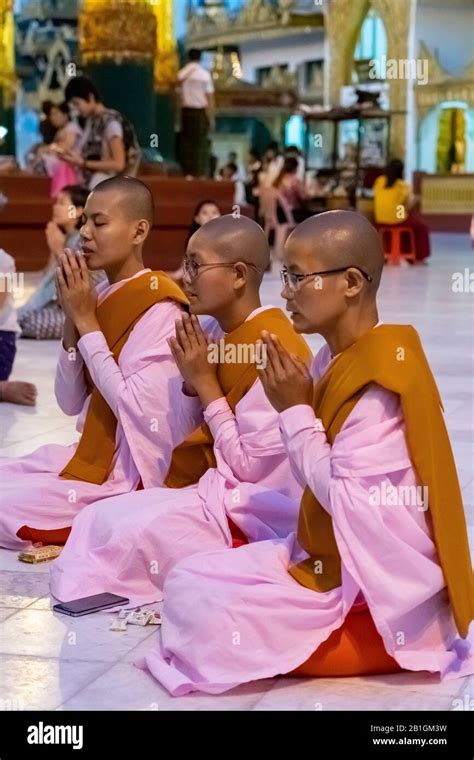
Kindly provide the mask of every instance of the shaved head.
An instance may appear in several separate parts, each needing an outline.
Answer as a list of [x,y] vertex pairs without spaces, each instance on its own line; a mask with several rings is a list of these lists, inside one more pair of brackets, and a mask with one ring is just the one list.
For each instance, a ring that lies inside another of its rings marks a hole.
[[380,281],[384,263],[383,247],[378,233],[372,224],[362,215],[354,211],[334,210],[311,217],[299,225],[291,234],[286,245],[289,250],[296,248],[314,260],[317,269],[328,270],[353,266],[359,268],[371,276],[372,282],[366,284],[367,291],[375,296]]
[[152,193],[148,187],[141,181],[125,175],[119,175],[100,182],[93,190],[92,193],[97,194],[108,192],[114,192],[118,194],[120,198],[120,204],[123,209],[125,216],[131,220],[136,220],[145,219],[151,227],[154,221],[154,205]]
[[259,270],[258,280],[260,284],[264,272],[269,265],[270,255],[268,241],[262,228],[254,221],[244,216],[236,218],[232,215],[225,215],[208,222],[199,229],[191,238],[188,244],[188,253],[201,248],[212,249],[213,253],[222,262],[236,262],[240,261],[252,264]]
[[286,301],[295,329],[302,333],[319,333],[327,340],[333,356],[342,350],[366,330],[372,328],[378,321],[376,297],[384,261],[382,245],[376,230],[365,217],[354,211],[336,210],[314,216],[301,223],[292,233],[284,246],[284,257],[287,267],[282,294]]
[[80,233],[82,250],[87,259],[87,263],[90,269],[95,270],[103,268],[111,282],[124,276],[123,272],[136,272],[136,266],[143,268],[142,249],[153,223],[153,199],[150,191],[146,185],[138,180],[127,176],[117,176],[99,183],[89,194],[84,208]]
[[219,323],[224,332],[228,332],[243,322],[252,311],[261,305],[259,291],[264,272],[269,262],[269,245],[262,229],[255,221],[243,216],[226,215],[208,221],[189,238],[184,261],[184,289],[189,299],[191,311],[195,314],[207,314],[213,316]]

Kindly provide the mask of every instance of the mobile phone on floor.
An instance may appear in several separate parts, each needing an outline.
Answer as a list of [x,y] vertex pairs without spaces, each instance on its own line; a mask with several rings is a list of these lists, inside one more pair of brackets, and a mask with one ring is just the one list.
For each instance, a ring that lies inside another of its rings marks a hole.
[[57,604],[53,606],[53,611],[75,617],[90,614],[102,610],[120,605],[125,605],[129,604],[129,599],[112,593],[102,593],[81,598],[67,602]]

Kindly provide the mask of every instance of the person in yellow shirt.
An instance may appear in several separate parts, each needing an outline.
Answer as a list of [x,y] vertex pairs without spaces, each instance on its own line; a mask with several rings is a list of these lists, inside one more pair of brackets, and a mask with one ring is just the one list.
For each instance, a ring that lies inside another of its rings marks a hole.
[[413,229],[415,240],[416,260],[419,264],[431,254],[429,232],[428,227],[419,215],[410,210],[413,200],[410,185],[403,179],[404,173],[404,163],[398,159],[393,159],[387,166],[385,173],[376,179],[373,187],[374,199],[374,213],[376,225],[402,225]]

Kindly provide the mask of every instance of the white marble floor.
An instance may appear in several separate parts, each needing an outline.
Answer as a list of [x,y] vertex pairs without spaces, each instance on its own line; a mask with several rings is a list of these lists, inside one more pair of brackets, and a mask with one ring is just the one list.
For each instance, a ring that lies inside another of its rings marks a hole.
[[[0,709],[99,710],[108,709],[159,710],[383,710],[453,710],[473,708],[474,679],[456,680],[441,684],[431,675],[406,673],[382,677],[305,680],[277,678],[251,684],[217,697],[201,695],[171,698],[149,675],[135,668],[133,662],[148,648],[157,632],[154,628],[129,627],[124,633],[109,632],[110,612],[75,619],[53,614],[50,609],[47,565],[30,566],[17,561],[16,553],[0,550]],[[382,320],[412,323],[419,330],[442,393],[464,495],[469,524],[473,525],[474,483],[472,422],[474,417],[473,354],[473,294],[452,291],[453,274],[474,269],[473,256],[467,236],[437,235],[434,239],[434,256],[427,267],[386,268],[380,299],[380,311]],[[22,455],[47,442],[66,443],[74,439],[74,422],[58,411],[53,397],[52,382],[57,345],[53,342],[20,341],[14,378],[35,381],[40,389],[37,409],[27,409],[4,404],[0,406],[1,456]],[[279,285],[276,275],[267,275],[263,286],[264,302],[279,304]]]

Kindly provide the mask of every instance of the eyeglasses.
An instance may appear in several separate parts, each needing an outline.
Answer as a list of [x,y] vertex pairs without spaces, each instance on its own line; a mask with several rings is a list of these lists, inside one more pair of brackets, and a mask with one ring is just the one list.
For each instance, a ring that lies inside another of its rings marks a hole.
[[338,273],[344,272],[351,268],[356,269],[361,273],[368,282],[372,282],[372,277],[357,266],[348,266],[346,267],[318,272],[306,273],[298,273],[289,271],[285,266],[280,272],[281,281],[284,287],[289,287],[291,290],[296,291],[300,288],[302,281],[309,277],[321,277],[331,275]]
[[248,266],[254,269],[258,273],[262,272],[254,264],[244,261],[240,261],[225,263],[221,262],[217,263],[207,263],[205,264],[196,262],[194,258],[184,257],[183,262],[183,269],[184,275],[188,277],[191,281],[196,279],[199,274],[201,269],[208,268],[232,267],[237,263],[244,263]]

